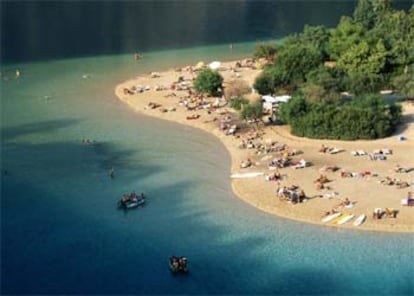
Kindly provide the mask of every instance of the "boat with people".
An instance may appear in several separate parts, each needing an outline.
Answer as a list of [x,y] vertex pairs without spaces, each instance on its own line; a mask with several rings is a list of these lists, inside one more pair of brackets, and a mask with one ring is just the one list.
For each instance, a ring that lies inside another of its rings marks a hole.
[[175,256],[171,256],[169,259],[169,267],[171,271],[173,274],[184,273],[184,274],[188,273],[188,265],[187,258],[183,256],[179,257]]
[[136,193],[135,192],[131,192],[128,196],[127,194],[122,195],[122,196],[118,202],[118,207],[122,209],[128,209],[135,208],[139,206],[143,206],[145,204],[146,200],[144,193],[139,194],[141,195],[136,195]]

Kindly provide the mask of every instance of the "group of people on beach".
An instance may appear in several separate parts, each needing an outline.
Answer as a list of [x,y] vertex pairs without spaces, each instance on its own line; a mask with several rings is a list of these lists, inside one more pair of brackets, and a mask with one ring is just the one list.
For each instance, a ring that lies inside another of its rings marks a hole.
[[276,191],[277,195],[280,199],[289,201],[293,204],[301,203],[308,199],[307,198],[307,197],[304,191],[304,190],[299,189],[299,186],[295,185],[291,185],[291,186],[287,187],[289,186],[278,187]]

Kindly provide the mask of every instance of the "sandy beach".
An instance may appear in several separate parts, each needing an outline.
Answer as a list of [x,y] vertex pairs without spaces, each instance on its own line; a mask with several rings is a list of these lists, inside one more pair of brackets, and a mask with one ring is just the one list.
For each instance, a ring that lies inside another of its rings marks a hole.
[[[414,104],[403,103],[403,122],[393,136],[383,139],[371,141],[338,141],[318,140],[296,137],[290,134],[288,126],[267,125],[256,129],[256,125],[243,122],[238,118],[238,113],[220,100],[213,98],[206,98],[202,109],[197,108],[191,100],[188,88],[197,73],[188,67],[149,73],[124,82],[116,86],[115,92],[118,98],[137,112],[165,120],[169,120],[207,131],[220,139],[230,153],[232,160],[231,173],[261,172],[265,175],[252,178],[229,179],[236,195],[245,202],[266,212],[290,219],[333,227],[363,230],[395,232],[414,232],[414,207],[405,206],[400,203],[413,190],[414,174]],[[268,164],[282,152],[278,151],[265,151],[258,149],[240,149],[241,142],[250,138],[256,146],[285,147],[284,153],[292,153],[291,162],[295,163],[303,159],[311,165],[297,170],[290,166],[279,169],[281,181],[267,181],[265,176],[276,172],[268,169]],[[223,77],[225,87],[239,80],[250,86],[261,71],[248,67],[235,68],[235,62],[221,63],[219,71]],[[277,188],[296,185],[306,193],[307,198],[304,202],[294,204],[277,196]],[[354,219],[342,225],[321,222],[322,217],[334,208],[343,213],[355,214]],[[387,177],[405,182],[410,186],[401,189],[396,185],[386,185],[381,183]],[[315,181],[322,173],[330,181],[325,184],[325,189],[317,189]],[[383,150],[386,160],[370,160],[369,155],[377,150]],[[225,120],[229,126],[237,125],[237,132],[228,134],[220,125]],[[381,219],[373,219],[373,211],[378,208],[395,215],[383,215]],[[339,152],[333,154],[319,152],[322,145],[333,148],[339,148]],[[353,225],[353,221],[362,214],[367,214],[366,222],[357,227]],[[350,209],[340,205],[347,198],[354,204]],[[252,165],[247,168],[241,168],[240,163],[251,159]],[[407,168],[406,172],[395,172],[396,165]],[[367,155],[354,156],[354,151],[364,151]],[[337,171],[322,170],[327,167],[337,166]],[[400,141],[398,135],[403,135],[405,139]]]

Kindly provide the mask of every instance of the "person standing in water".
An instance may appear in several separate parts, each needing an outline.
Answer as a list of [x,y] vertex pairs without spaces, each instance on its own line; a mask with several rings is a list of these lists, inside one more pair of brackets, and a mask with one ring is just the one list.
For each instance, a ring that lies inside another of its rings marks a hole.
[[109,171],[109,175],[111,179],[114,179],[115,175],[115,172],[113,166]]

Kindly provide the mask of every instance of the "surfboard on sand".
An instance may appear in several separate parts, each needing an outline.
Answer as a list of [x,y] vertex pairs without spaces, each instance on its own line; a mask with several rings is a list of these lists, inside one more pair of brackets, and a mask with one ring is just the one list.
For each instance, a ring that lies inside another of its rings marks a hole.
[[235,173],[230,175],[230,178],[252,178],[260,176],[262,176],[265,174],[262,172],[246,172],[244,173]]

